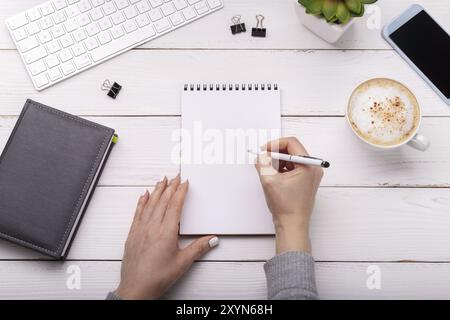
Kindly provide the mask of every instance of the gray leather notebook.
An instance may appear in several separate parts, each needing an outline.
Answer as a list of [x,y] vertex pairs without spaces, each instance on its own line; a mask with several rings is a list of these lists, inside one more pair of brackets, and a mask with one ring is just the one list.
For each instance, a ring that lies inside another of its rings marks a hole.
[[108,155],[117,138],[113,129],[83,119],[46,106],[28,99],[0,157],[0,237],[35,250],[59,260],[66,256],[70,245]]

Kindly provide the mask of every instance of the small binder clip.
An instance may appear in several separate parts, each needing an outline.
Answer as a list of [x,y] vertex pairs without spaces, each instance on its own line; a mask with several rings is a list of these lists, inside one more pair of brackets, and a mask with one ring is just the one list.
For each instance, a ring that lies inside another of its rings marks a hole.
[[123,87],[116,82],[114,82],[111,86],[111,82],[108,79],[104,81],[101,88],[104,91],[108,91],[107,95],[112,98],[115,99],[121,90],[122,88]]
[[257,24],[255,28],[252,28],[252,36],[255,37],[266,37],[266,30],[263,26],[264,16],[259,14],[259,15],[256,16],[257,22]]
[[233,24],[230,28],[233,35],[238,34],[242,32],[246,32],[246,30],[245,23],[241,23],[241,17],[240,15],[236,15],[234,16],[233,16],[231,20],[232,20]]

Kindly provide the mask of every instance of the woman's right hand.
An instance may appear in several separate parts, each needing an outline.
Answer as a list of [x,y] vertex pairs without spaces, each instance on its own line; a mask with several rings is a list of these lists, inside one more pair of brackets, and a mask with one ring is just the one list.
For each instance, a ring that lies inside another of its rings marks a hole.
[[321,168],[296,164],[288,162],[271,160],[270,151],[295,155],[309,155],[302,144],[295,138],[283,138],[269,142],[263,148],[270,154],[264,154],[259,156],[255,165],[259,175],[264,191],[267,204],[272,214],[276,232],[276,253],[279,254],[290,251],[301,251],[311,253],[311,247],[309,237],[309,223],[314,205],[315,197],[323,175],[323,171]]

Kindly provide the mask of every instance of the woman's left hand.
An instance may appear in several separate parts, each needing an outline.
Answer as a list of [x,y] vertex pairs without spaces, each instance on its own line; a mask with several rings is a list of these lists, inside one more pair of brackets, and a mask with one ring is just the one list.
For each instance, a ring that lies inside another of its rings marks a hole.
[[189,186],[188,181],[180,184],[180,177],[178,176],[169,182],[166,178],[159,182],[151,194],[147,190],[139,199],[134,218],[125,247],[121,270],[121,280],[115,294],[124,299],[158,299],[188,270],[194,261],[202,256],[218,243],[218,238],[213,236],[206,236],[198,239],[184,249],[179,248],[178,239],[179,224],[185,197]]

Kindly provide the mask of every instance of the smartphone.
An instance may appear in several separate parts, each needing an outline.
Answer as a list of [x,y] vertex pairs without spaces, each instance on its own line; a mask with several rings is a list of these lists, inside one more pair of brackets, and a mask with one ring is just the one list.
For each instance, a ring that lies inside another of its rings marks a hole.
[[438,94],[449,106],[450,104],[450,36],[446,30],[430,16],[422,6],[418,5],[413,5],[401,15],[384,27],[382,34],[385,39]]

